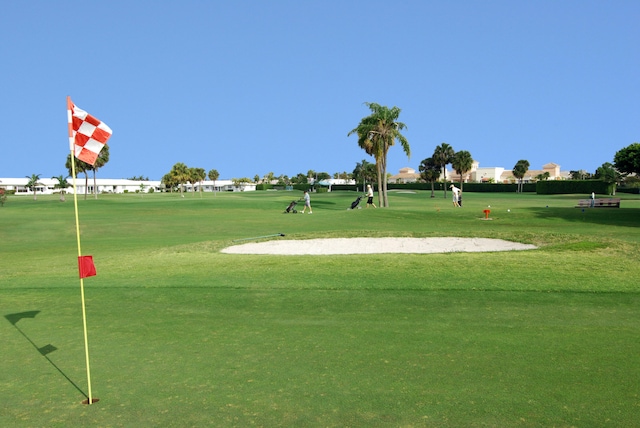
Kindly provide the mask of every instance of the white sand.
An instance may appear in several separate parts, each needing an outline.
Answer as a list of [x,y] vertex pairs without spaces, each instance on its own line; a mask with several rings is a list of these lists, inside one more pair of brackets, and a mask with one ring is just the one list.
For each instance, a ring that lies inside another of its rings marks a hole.
[[390,238],[342,238],[298,240],[276,240],[247,243],[224,248],[221,252],[231,254],[260,254],[283,255],[326,255],[349,254],[398,253],[437,253],[460,252],[487,252],[529,250],[537,248],[536,246],[497,239],[479,238]]

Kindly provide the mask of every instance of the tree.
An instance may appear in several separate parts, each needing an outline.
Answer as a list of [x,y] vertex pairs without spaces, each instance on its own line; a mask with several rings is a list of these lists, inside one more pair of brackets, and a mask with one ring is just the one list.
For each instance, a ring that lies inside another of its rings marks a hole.
[[291,182],[288,176],[286,175],[279,175],[277,179],[277,184],[281,186],[283,185],[287,186],[290,185]]
[[162,177],[161,181],[164,185],[166,189],[167,187],[170,191],[172,193],[175,188],[178,184],[171,173],[167,173]]
[[183,189],[184,184],[188,182],[190,178],[189,169],[184,163],[179,162],[174,165],[169,173],[171,182],[179,186],[181,195],[184,198]]
[[363,159],[361,163],[357,163],[352,173],[353,177],[357,183],[355,184],[362,183],[363,185],[363,192],[367,182],[373,183],[376,177],[376,169],[375,165]]
[[577,171],[570,171],[570,176],[572,180],[583,180],[588,179],[590,178],[590,174],[584,170],[579,170]]
[[[85,177],[85,190],[84,199],[87,200],[88,184],[88,172],[91,168],[91,165],[85,162],[75,158],[75,162],[72,163],[71,153],[67,157],[65,165],[69,173],[69,176],[76,177],[78,173],[84,173]],[[75,163],[75,173],[73,170],[73,166]]]
[[[192,184],[192,194],[195,194],[195,184],[200,183],[206,178],[206,174],[204,168],[188,168],[189,176],[189,180]],[[202,187],[201,185],[197,187],[199,187],[200,197],[202,197]]]
[[208,173],[208,177],[213,183],[214,197],[215,195],[215,181],[218,179],[220,174],[219,173],[216,169],[211,169]]
[[357,127],[350,131],[348,135],[356,134],[358,137],[358,145],[368,154],[375,158],[377,173],[379,206],[388,208],[387,181],[387,156],[389,148],[394,145],[395,141],[399,141],[408,158],[410,155],[410,147],[408,141],[400,132],[406,128],[405,124],[398,121],[401,109],[395,106],[391,108],[374,103],[364,103],[371,110],[372,114],[362,119]]
[[96,200],[98,197],[98,190],[96,182],[96,174],[99,168],[103,167],[109,160],[109,149],[108,145],[104,145],[103,149],[99,153],[94,164],[95,165],[85,164],[88,165],[88,170],[93,170],[94,192],[94,196]]
[[308,182],[308,180],[307,175],[300,173],[299,172],[296,176],[291,178],[290,180],[292,184],[307,184]]
[[435,160],[431,157],[423,160],[419,166],[420,177],[425,181],[431,183],[431,198],[435,198],[434,187],[434,183],[439,179],[441,172],[440,167]]
[[64,177],[63,175],[60,175],[56,177],[51,178],[57,180],[57,182],[54,186],[54,188],[56,188],[60,189],[60,201],[63,202],[65,201],[65,196],[64,196],[66,187],[67,188],[71,186],[70,185],[67,180],[68,176]]
[[34,198],[34,201],[37,200],[36,192],[37,190],[37,186],[42,185],[43,184],[39,182],[41,174],[32,174],[31,177],[27,176],[28,182],[26,183],[26,187],[33,191]]
[[636,174],[640,175],[640,143],[636,142],[616,152],[614,159],[614,166],[620,173],[627,174]]
[[455,153],[451,161],[452,166],[456,172],[460,175],[460,189],[463,190],[463,175],[472,169],[473,165],[473,159],[469,151],[463,150]]
[[444,198],[448,197],[447,196],[447,189],[446,182],[447,184],[446,175],[446,165],[452,162],[455,152],[451,146],[444,142],[441,145],[436,147],[432,156],[435,162],[442,168],[442,172],[444,175]]
[[274,172],[270,172],[265,176],[267,184],[271,184],[271,183],[274,179],[275,175]]
[[546,172],[537,175],[536,178],[539,181],[545,181],[549,179],[550,178],[550,174],[548,171],[544,171]]
[[523,179],[530,166],[529,162],[526,160],[519,160],[516,164],[513,169],[513,173],[514,177],[518,179],[517,192],[523,192]]
[[316,178],[318,181],[327,180],[331,178],[331,175],[327,172],[317,172],[316,174]]
[[[597,169],[595,174],[595,178],[605,182],[609,184],[616,184],[621,181],[622,177],[620,173],[616,169],[612,163],[606,162]],[[613,194],[615,194],[615,186],[614,188]]]

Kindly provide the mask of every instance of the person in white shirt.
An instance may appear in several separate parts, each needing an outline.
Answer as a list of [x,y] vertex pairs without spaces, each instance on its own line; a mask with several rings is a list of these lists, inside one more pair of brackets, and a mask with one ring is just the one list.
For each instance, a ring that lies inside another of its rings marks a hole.
[[460,193],[460,189],[456,187],[456,186],[452,184],[450,187],[453,195],[452,200],[454,207],[460,207],[459,201]]
[[372,207],[377,208],[373,201],[373,197],[374,195],[373,190],[371,184],[367,185],[367,203],[366,208],[369,208],[369,206],[374,206]]
[[302,211],[303,215],[308,207],[309,209],[309,214],[312,214],[312,209],[311,209],[309,192],[306,189],[304,192],[304,205],[305,205]]

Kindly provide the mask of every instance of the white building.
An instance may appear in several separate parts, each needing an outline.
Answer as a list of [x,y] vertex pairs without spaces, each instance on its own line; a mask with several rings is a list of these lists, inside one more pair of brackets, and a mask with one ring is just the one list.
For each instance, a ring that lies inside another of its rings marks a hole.
[[[159,181],[151,180],[106,179],[96,178],[95,185],[98,193],[130,193],[143,192],[143,193],[164,191],[164,185]],[[212,181],[205,181],[195,184],[195,190],[199,191],[202,185],[202,192],[225,191],[255,191],[257,186],[253,183],[235,183],[231,180],[216,180],[215,183]],[[33,195],[34,191],[26,186],[30,179],[26,178],[0,178],[0,187],[10,191],[15,191],[15,195]],[[60,193],[60,189],[54,187],[59,181],[51,178],[40,178],[38,187],[36,185],[36,195],[47,195]],[[90,177],[86,182],[84,177],[76,177],[76,186],[77,194],[94,193],[94,180]],[[185,191],[189,191],[193,188],[189,182],[184,187]],[[66,193],[73,194],[73,187],[66,188]],[[67,178],[68,183],[72,186],[72,178]]]

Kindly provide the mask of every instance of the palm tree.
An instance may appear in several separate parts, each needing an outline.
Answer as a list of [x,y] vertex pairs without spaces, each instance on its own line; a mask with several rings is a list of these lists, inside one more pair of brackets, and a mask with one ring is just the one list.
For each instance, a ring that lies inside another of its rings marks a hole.
[[51,178],[57,180],[57,182],[54,186],[54,188],[56,188],[60,189],[60,201],[63,202],[65,201],[65,196],[64,196],[66,187],[67,188],[71,186],[70,185],[67,180],[68,176],[64,177],[63,175],[60,175],[56,177]]
[[363,192],[365,188],[368,181],[372,183],[376,176],[376,169],[375,165],[363,159],[361,163],[357,163],[355,168],[352,174],[357,184],[359,182],[363,183]]
[[439,178],[441,172],[440,167],[433,158],[427,158],[422,161],[419,167],[420,177],[424,180],[431,183],[431,198],[435,198],[434,189],[434,184]]
[[444,176],[444,198],[448,197],[447,196],[446,175],[446,165],[451,162],[455,153],[452,147],[444,141],[441,145],[436,147],[432,156],[434,160],[442,169]]
[[549,171],[545,171],[544,173],[536,175],[536,179],[539,181],[545,181],[549,179],[550,178],[550,174]]
[[96,174],[99,168],[103,167],[109,160],[109,149],[108,145],[105,145],[98,155],[94,164],[95,165],[86,164],[89,166],[88,170],[92,170],[93,172],[94,190],[93,188],[95,200],[98,198],[98,190],[96,182]]
[[463,190],[463,175],[472,169],[473,165],[473,159],[469,151],[464,150],[456,153],[451,160],[452,166],[456,172],[460,175],[460,189]]
[[527,160],[519,160],[514,167],[512,172],[515,178],[519,180],[517,188],[517,192],[522,192],[523,188],[523,179],[530,165]]
[[364,103],[371,110],[372,114],[362,119],[359,125],[348,133],[349,136],[355,133],[358,137],[358,145],[368,154],[372,156],[376,159],[376,163],[378,187],[379,206],[384,207],[388,207],[387,187],[387,156],[389,148],[398,140],[407,156],[410,157],[410,147],[408,141],[400,132],[406,128],[405,124],[398,121],[401,109],[395,106],[391,108],[374,103]]
[[189,169],[184,163],[179,162],[174,165],[169,173],[172,181],[175,185],[179,185],[181,197],[184,197],[183,188],[184,184],[188,182],[190,178]]
[[167,187],[170,190],[171,194],[177,185],[178,185],[173,176],[171,173],[167,173],[162,177],[161,181],[164,185],[166,190]]
[[[93,167],[89,164],[76,158],[74,164],[75,162],[75,176],[76,178],[78,173],[85,173],[85,192],[84,199],[87,200],[88,184],[88,172]],[[68,154],[65,166],[69,172],[69,176],[74,176],[71,154]]]
[[36,192],[37,190],[37,186],[41,185],[43,184],[39,182],[41,174],[32,174],[31,177],[27,176],[25,177],[29,180],[26,184],[26,187],[33,191],[34,199],[34,201],[37,200]]
[[267,184],[271,184],[271,183],[274,179],[275,175],[274,172],[269,172],[266,176],[266,178]]
[[[195,183],[200,183],[206,178],[206,174],[204,169],[202,168],[189,168],[189,180],[192,184],[192,192],[194,195],[195,191]],[[202,186],[200,185],[199,187],[200,197],[202,197]]]
[[213,169],[208,172],[208,178],[213,181],[213,185],[214,195],[215,197],[215,182],[219,177],[219,172],[215,169]]

